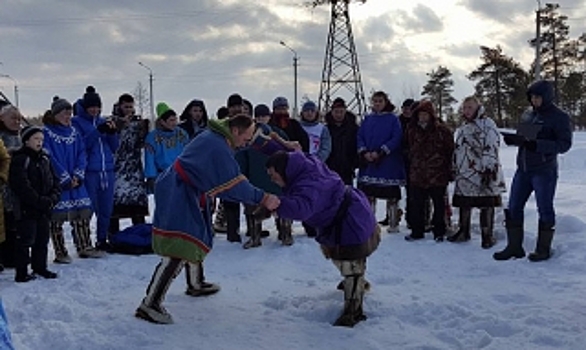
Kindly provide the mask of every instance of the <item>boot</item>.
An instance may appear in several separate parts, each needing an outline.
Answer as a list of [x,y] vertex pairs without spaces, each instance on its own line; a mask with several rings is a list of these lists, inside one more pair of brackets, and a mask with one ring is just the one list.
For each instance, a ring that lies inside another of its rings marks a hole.
[[396,199],[391,199],[387,201],[387,210],[388,224],[387,233],[398,233],[399,231],[400,214],[400,210]]
[[150,322],[162,324],[169,324],[173,323],[172,317],[162,305],[163,301],[171,283],[180,271],[184,261],[180,259],[170,258],[164,257],[156,268],[147,289],[146,297],[142,301],[140,305],[135,312],[135,316]]
[[214,220],[213,226],[215,233],[226,233],[227,231],[225,214],[223,202],[221,200],[218,205]]
[[364,315],[362,306],[364,293],[364,275],[351,275],[345,277],[344,284],[344,290],[345,296],[344,309],[342,313],[334,323],[334,326],[353,327],[359,322],[365,320],[366,316]]
[[460,207],[459,212],[459,224],[458,230],[455,234],[448,237],[447,240],[450,242],[465,242],[471,239],[470,229],[471,223],[471,219],[472,207]]
[[224,210],[226,222],[227,232],[227,241],[234,243],[241,243],[242,241],[239,231],[240,227],[240,204],[232,202],[225,202],[224,205]]
[[247,249],[262,246],[261,235],[262,226],[261,228],[261,222],[257,221],[251,214],[246,216],[248,231],[250,234],[250,238],[243,246],[244,249]]
[[292,223],[290,220],[284,219],[278,219],[280,220],[280,224],[278,228],[279,230],[279,237],[281,237],[282,245],[289,246],[293,245],[294,241],[292,235]]
[[55,255],[54,263],[67,264],[73,262],[67,251],[65,244],[63,229],[63,222],[57,221],[50,221],[50,238],[54,249]]
[[487,208],[482,208],[480,212],[480,216],[481,234],[482,240],[481,247],[484,249],[488,249],[492,247],[496,244],[496,240],[493,234],[494,220],[494,207],[489,207]]
[[505,224],[507,231],[507,245],[503,251],[497,252],[493,254],[493,258],[498,261],[507,260],[513,258],[521,258],[525,257],[525,252],[522,245],[524,233],[523,228],[523,220],[512,221],[510,217],[510,212],[505,208]]
[[554,225],[540,221],[538,228],[538,237],[535,252],[529,254],[528,259],[533,262],[543,261],[549,259],[551,255],[551,245],[555,231]]
[[432,202],[430,198],[426,198],[425,200],[424,209],[424,231],[426,232],[430,232],[433,230],[432,217],[432,210],[433,212]]
[[187,280],[187,289],[185,294],[196,297],[202,296],[206,296],[217,293],[220,289],[219,285],[212,283],[205,282],[204,268],[202,263],[189,263],[185,263],[186,276]]

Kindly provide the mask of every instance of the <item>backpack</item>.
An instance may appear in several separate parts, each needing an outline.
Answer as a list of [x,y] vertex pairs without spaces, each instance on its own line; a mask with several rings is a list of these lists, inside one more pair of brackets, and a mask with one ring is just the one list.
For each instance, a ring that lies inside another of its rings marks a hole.
[[110,236],[109,240],[112,247],[112,251],[116,253],[134,255],[150,254],[153,253],[152,244],[152,224],[138,224],[126,228]]

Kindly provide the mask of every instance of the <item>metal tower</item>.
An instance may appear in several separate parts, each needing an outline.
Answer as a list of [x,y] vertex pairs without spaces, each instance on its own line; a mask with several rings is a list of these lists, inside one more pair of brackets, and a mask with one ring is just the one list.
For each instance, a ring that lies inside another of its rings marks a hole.
[[[362,116],[366,109],[365,98],[351,24],[349,13],[349,3],[353,0],[316,0],[311,3],[314,7],[320,5],[328,3],[331,5],[331,16],[320,89],[320,95],[318,104],[320,110],[327,110],[335,97],[341,97],[345,99],[349,110],[353,111],[357,116]],[[356,0],[363,3],[367,0]]]

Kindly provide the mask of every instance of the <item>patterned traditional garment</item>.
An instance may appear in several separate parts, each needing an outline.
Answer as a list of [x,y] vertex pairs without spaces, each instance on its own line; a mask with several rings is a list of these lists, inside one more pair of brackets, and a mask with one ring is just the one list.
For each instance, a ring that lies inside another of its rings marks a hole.
[[119,217],[129,217],[148,214],[148,200],[146,192],[144,171],[142,159],[142,150],[148,129],[147,120],[135,119],[124,126],[120,132],[120,144],[115,156],[115,171],[116,177],[114,189],[114,216]]
[[176,127],[172,130],[155,129],[146,136],[145,153],[145,176],[148,178],[155,178],[171,165],[189,142],[190,140],[188,134],[181,127]]
[[[84,145],[80,135],[74,127],[59,125],[46,125],[44,129],[44,147],[49,154],[51,162],[59,181],[61,189],[61,196],[59,202],[54,206],[53,213],[54,219],[63,220],[67,220],[80,217],[89,218],[91,211],[91,201],[84,184],[85,176],[85,171],[87,164],[87,158]],[[71,186],[73,178],[77,178],[81,185],[75,188]]]
[[501,205],[501,193],[507,192],[499,156],[500,135],[493,120],[483,115],[481,110],[478,117],[471,121],[465,123],[456,130],[453,168],[455,173],[455,180],[453,206],[482,207],[492,207]]
[[210,120],[209,128],[188,144],[171,167],[167,168],[158,178],[155,189],[155,207],[153,225],[153,251],[162,256],[178,258],[192,262],[202,262],[212,247],[214,234],[211,221],[211,198],[217,196],[221,199],[255,205],[261,204],[266,197],[263,191],[251,185],[240,172],[240,168],[234,157],[230,132],[227,126],[228,120],[218,121]]

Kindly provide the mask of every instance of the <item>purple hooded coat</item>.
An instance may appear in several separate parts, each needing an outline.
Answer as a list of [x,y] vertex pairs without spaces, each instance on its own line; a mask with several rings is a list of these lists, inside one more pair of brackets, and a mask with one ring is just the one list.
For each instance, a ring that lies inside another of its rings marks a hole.
[[352,260],[368,257],[376,248],[380,240],[377,230],[378,226],[367,199],[363,193],[353,188],[349,189],[350,202],[346,215],[343,216],[341,226],[340,241],[337,245],[335,232],[329,233],[324,229],[333,224],[333,220],[344,198],[346,191],[346,187],[340,177],[316,157],[298,152],[291,152],[289,156],[285,172],[285,180],[286,184],[280,197],[281,203],[277,210],[277,214],[284,218],[302,221],[317,229],[318,233],[316,239],[322,246],[328,250],[331,258],[339,260]]

